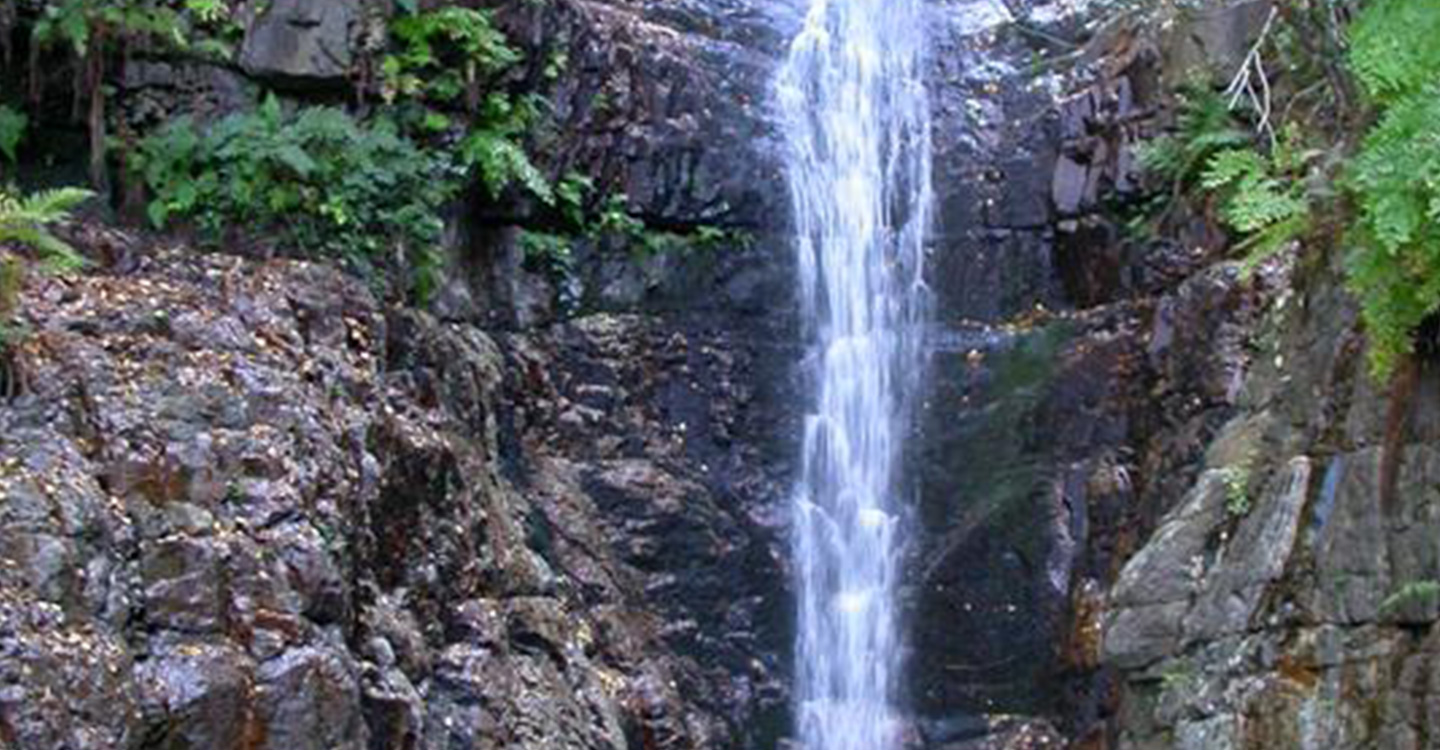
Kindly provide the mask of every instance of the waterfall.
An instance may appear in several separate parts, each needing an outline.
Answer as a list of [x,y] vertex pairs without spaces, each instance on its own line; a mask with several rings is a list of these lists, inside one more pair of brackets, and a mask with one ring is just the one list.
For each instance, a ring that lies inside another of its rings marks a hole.
[[801,473],[794,499],[794,544],[799,604],[796,654],[797,730],[804,750],[891,750],[899,740],[895,698],[900,656],[896,611],[900,519],[898,466],[909,395],[917,389],[921,364],[918,335],[926,310],[922,271],[925,235],[932,210],[929,106],[923,81],[925,51],[922,0],[812,0],[803,29],[792,45],[777,86],[788,146],[787,169],[793,203],[802,310],[814,348],[808,360],[815,401],[805,423]]

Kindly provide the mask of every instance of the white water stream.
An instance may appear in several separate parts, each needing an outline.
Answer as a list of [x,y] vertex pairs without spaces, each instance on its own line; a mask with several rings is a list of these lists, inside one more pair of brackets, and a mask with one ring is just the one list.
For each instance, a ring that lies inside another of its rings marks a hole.
[[814,348],[808,360],[815,408],[806,418],[801,478],[796,489],[794,548],[799,594],[796,689],[798,734],[805,750],[891,750],[899,742],[895,695],[901,657],[896,614],[900,508],[898,467],[909,396],[918,387],[921,367],[918,332],[926,313],[922,273],[925,236],[932,210],[929,106],[923,80],[925,50],[921,0],[812,0],[804,28],[794,41],[777,83],[789,150],[787,166],[793,202],[803,313]]

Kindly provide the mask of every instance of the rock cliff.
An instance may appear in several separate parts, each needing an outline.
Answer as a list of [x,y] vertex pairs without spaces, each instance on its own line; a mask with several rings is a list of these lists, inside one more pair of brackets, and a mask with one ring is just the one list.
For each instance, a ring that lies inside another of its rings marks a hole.
[[[801,406],[784,180],[767,87],[803,2],[554,0],[496,4],[497,21],[526,54],[513,76],[552,101],[554,126],[539,159],[552,175],[578,170],[628,195],[635,214],[659,229],[744,229],[752,242],[681,256],[632,257],[580,240],[571,290],[522,265],[517,234],[546,220],[530,201],[466,199],[457,209],[446,285],[425,310],[399,306],[326,264],[197,253],[179,240],[83,223],[70,235],[99,264],[87,274],[29,279],[22,316],[32,334],[0,391],[15,395],[0,405],[0,745],[40,749],[774,748],[787,746],[791,626],[786,514]],[[1313,247],[1244,273],[1206,206],[1182,206],[1162,237],[1129,236],[1110,210],[1145,193],[1135,148],[1167,127],[1183,69],[1233,70],[1268,6],[1258,0],[1210,3],[1181,27],[1159,30],[1077,17],[1051,3],[933,2],[938,222],[926,277],[937,301],[927,382],[906,463],[913,481],[905,591],[907,742],[931,749],[1420,748],[1435,746],[1439,556],[1435,551],[1437,367],[1419,363],[1400,402],[1363,372],[1363,338],[1334,248]],[[249,21],[234,63],[134,59],[112,81],[120,118],[141,129],[182,111],[203,118],[252,107],[262,85],[298,102],[350,96],[374,12],[370,3],[276,1]],[[1392,503],[1380,503],[1382,476],[1394,475]]]

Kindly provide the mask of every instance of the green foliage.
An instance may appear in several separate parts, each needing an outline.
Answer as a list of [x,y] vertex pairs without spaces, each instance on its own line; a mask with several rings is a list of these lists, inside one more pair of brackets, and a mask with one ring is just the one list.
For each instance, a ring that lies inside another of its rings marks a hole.
[[25,276],[25,266],[18,257],[7,255],[0,255],[0,375],[4,375],[7,364],[6,360],[11,348],[23,339],[23,329],[13,321],[13,317],[19,306],[19,299]]
[[646,233],[647,227],[643,221],[631,215],[628,203],[628,196],[621,194],[612,194],[602,204],[598,216],[588,229],[591,236],[611,235],[639,239]]
[[13,164],[16,160],[18,155],[18,147],[25,135],[28,125],[28,117],[23,113],[13,109],[6,105],[0,105],[0,154]]
[[1252,148],[1228,148],[1211,155],[1200,178],[1201,188],[1223,196],[1222,215],[1227,224],[1247,237],[1239,248],[1248,252],[1247,267],[1251,267],[1282,249],[1311,227],[1311,199],[1305,186],[1304,169],[1319,153],[1298,150],[1293,145],[1300,137],[1292,128],[1267,157]]
[[439,210],[455,193],[455,175],[445,160],[416,146],[385,119],[362,124],[341,110],[316,106],[286,117],[273,96],[255,113],[230,116],[202,134],[187,120],[179,121],[142,140],[131,162],[151,191],[150,218],[157,227],[165,226],[174,216],[190,217],[213,236],[227,226],[269,227],[278,230],[298,248],[346,258],[366,269],[382,260],[407,259],[413,269],[425,270],[444,229]]
[[72,188],[55,189],[23,195],[13,188],[0,188],[0,376],[7,376],[8,358],[11,349],[23,336],[23,329],[12,320],[20,302],[19,297],[29,264],[20,254],[21,249],[32,253],[42,269],[50,271],[72,270],[83,266],[86,260],[71,247],[51,233],[48,226],[67,220],[74,209],[94,195],[88,191]]
[[129,40],[156,40],[181,49],[188,45],[187,24],[183,14],[165,0],[48,0],[32,32],[34,40],[43,46],[60,43],[69,46],[77,56],[84,57],[89,51],[93,41],[99,37],[122,38]]
[[1440,581],[1414,581],[1406,583],[1397,591],[1384,599],[1380,604],[1379,613],[1385,615],[1392,613],[1396,610],[1411,604],[1419,604],[1426,607],[1440,597]]
[[554,205],[555,197],[548,180],[533,164],[518,140],[537,117],[534,105],[527,100],[517,104],[504,94],[492,93],[486,99],[477,123],[460,144],[460,157],[462,164],[473,171],[492,199],[497,199],[513,183],[517,183],[548,205]]
[[689,234],[652,228],[642,219],[633,215],[628,204],[628,197],[622,194],[613,194],[603,202],[595,219],[588,224],[586,231],[592,238],[612,237],[624,240],[636,256],[641,257],[712,249],[724,244],[749,246],[752,239],[740,232],[728,231],[715,226],[705,225],[695,227]]
[[32,31],[33,39],[42,46],[65,45],[80,57],[86,56],[95,42],[133,44],[137,42],[153,42],[174,50],[203,50],[214,44],[237,41],[243,31],[225,0],[43,0],[39,17]]
[[71,270],[84,266],[84,259],[71,247],[48,231],[50,225],[67,220],[74,209],[94,195],[90,192],[75,187],[41,191],[24,196],[12,188],[0,188],[0,246],[15,246],[27,248],[38,255],[38,259],[48,268],[55,270]]
[[488,11],[452,6],[420,13],[410,3],[389,26],[397,48],[382,61],[385,99],[392,103],[409,100],[424,109],[419,119],[421,130],[429,134],[447,132],[456,121],[431,107],[455,106],[462,99],[471,116],[457,153],[462,164],[472,172],[492,199],[499,199],[512,184],[518,184],[547,205],[554,205],[555,197],[547,179],[533,163],[521,143],[538,118],[538,107],[534,99],[514,97],[502,91],[482,92],[482,84],[520,61],[521,56],[493,26]]
[[214,24],[222,22],[229,15],[229,10],[224,0],[184,0],[184,8],[192,14],[203,23]]
[[1249,464],[1242,464],[1224,469],[1222,476],[1226,494],[1226,510],[1231,516],[1240,517],[1247,515],[1251,509],[1252,505],[1249,493],[1249,485],[1252,473]]
[[572,242],[570,238],[555,234],[527,231],[520,232],[519,243],[524,264],[532,270],[541,271],[562,277],[567,275],[572,271],[574,260],[572,253]]
[[1376,0],[1366,6],[1354,25],[1351,65],[1372,98],[1383,107],[1379,123],[1372,128],[1345,175],[1345,185],[1358,201],[1360,220],[1348,266],[1350,286],[1358,294],[1371,342],[1372,368],[1378,377],[1389,375],[1400,358],[1414,350],[1413,333],[1424,320],[1440,310],[1440,50],[1432,42],[1440,32],[1440,5],[1402,0]]
[[575,172],[569,172],[555,187],[556,203],[563,217],[570,226],[577,228],[584,226],[586,204],[595,187],[593,180],[586,176]]
[[[18,306],[19,297],[25,276],[25,266],[19,257],[11,255],[0,256],[0,331],[2,331]],[[3,348],[3,340],[0,340],[0,348]]]
[[1238,123],[1223,96],[1207,86],[1197,84],[1186,87],[1180,94],[1180,109],[1175,132],[1162,136],[1145,145],[1138,154],[1141,167],[1177,185],[1184,185],[1192,182],[1213,155],[1224,149],[1248,147],[1253,141],[1252,133]]
[[508,45],[504,34],[493,27],[488,11],[450,6],[435,11],[406,13],[393,20],[390,29],[399,49],[382,61],[382,71],[386,79],[387,94],[392,100],[399,96],[420,97],[440,102],[453,101],[480,82],[480,78],[497,74],[520,60],[520,55]]
[[1430,0],[1370,0],[1350,29],[1351,42],[1350,67],[1370,95],[1383,106],[1395,104],[1404,98],[1420,93],[1436,81],[1436,72],[1440,70],[1440,46],[1435,43],[1440,37],[1440,5]]

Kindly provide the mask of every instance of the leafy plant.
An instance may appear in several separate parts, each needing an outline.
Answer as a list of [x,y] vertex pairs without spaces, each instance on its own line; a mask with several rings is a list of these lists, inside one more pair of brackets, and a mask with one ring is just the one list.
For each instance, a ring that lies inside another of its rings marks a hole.
[[563,276],[570,273],[574,263],[571,240],[565,236],[547,233],[527,231],[520,232],[519,241],[523,261],[530,269]]
[[67,220],[75,208],[94,196],[90,191],[76,188],[62,188],[23,195],[13,188],[0,188],[0,245],[26,248],[37,254],[39,260],[48,268],[56,270],[72,270],[83,266],[85,261],[74,249],[51,233],[48,226]]
[[481,10],[452,6],[433,11],[405,13],[391,23],[390,30],[397,42],[398,50],[384,59],[382,69],[386,82],[387,97],[392,100],[400,96],[421,97],[442,102],[455,100],[467,92],[472,92],[472,105],[478,104],[479,95],[474,93],[484,77],[499,73],[520,60],[520,54],[508,46],[505,35],[493,27],[489,13]]
[[255,113],[232,115],[201,134],[189,120],[181,120],[142,140],[132,164],[152,192],[148,215],[158,228],[179,216],[191,218],[213,238],[227,227],[248,226],[276,228],[296,248],[346,258],[365,270],[378,263],[402,261],[419,273],[430,267],[444,227],[439,211],[457,190],[456,169],[443,157],[419,148],[385,119],[363,124],[337,108],[314,107],[286,116],[272,96]]
[[23,335],[23,329],[14,322],[13,318],[19,306],[19,295],[30,263],[20,255],[21,250],[32,252],[42,269],[54,271],[70,270],[84,266],[85,260],[72,247],[51,233],[48,226],[67,220],[73,210],[94,195],[88,191],[72,188],[50,190],[23,195],[13,188],[0,188],[0,383],[5,383],[5,392],[14,391],[16,378],[13,373],[12,349]]
[[1222,479],[1226,493],[1226,512],[1232,516],[1239,517],[1247,515],[1252,507],[1248,489],[1251,477],[1251,470],[1248,464],[1229,467],[1223,470]]
[[1427,605],[1440,597],[1440,581],[1412,581],[1404,584],[1394,593],[1384,599],[1380,604],[1379,613],[1383,615],[1392,613],[1396,610],[1413,603]]
[[[104,185],[107,142],[105,134],[106,114],[105,72],[107,60],[115,49],[141,47],[151,44],[185,49],[189,37],[183,15],[164,0],[49,0],[43,4],[39,18],[32,28],[32,53],[57,45],[67,48],[80,63],[75,87],[88,97],[90,104],[86,117],[90,138],[90,171],[92,185]],[[40,76],[38,61],[32,61],[32,76]]]
[[595,189],[593,180],[582,174],[571,172],[556,184],[554,191],[557,205],[564,219],[573,227],[578,228],[584,226],[587,201]]
[[1180,91],[1180,106],[1175,131],[1151,141],[1140,150],[1138,156],[1141,167],[1173,183],[1177,190],[1193,181],[1213,155],[1224,149],[1249,147],[1253,139],[1252,133],[1238,122],[1223,96],[1205,84],[1192,84]]
[[1367,93],[1383,106],[1389,106],[1432,85],[1440,68],[1440,45],[1434,44],[1440,33],[1440,7],[1432,2],[1416,2],[1412,0],[1373,0],[1366,4],[1350,29],[1351,44],[1350,67],[1363,84]]
[[593,238],[608,234],[637,239],[645,234],[647,227],[643,221],[631,215],[628,203],[628,196],[621,194],[611,194],[603,203],[597,218],[590,226],[589,232]]
[[28,117],[23,113],[13,109],[6,105],[0,105],[0,154],[13,164],[16,160],[18,155],[17,149],[24,137],[28,126]]
[[517,182],[547,205],[554,205],[555,197],[548,180],[533,164],[518,140],[535,117],[533,107],[518,105],[502,94],[495,93],[488,96],[478,125],[473,128],[460,144],[460,159],[466,167],[472,169],[492,199],[498,199],[506,188]]
[[51,0],[45,4],[32,33],[34,40],[42,45],[62,43],[71,47],[77,57],[86,57],[98,45],[97,53],[104,54],[103,46],[119,40],[155,40],[183,48],[186,44],[185,28],[182,15],[168,3],[157,0]]
[[410,100],[423,110],[418,119],[422,131],[432,135],[450,130],[456,120],[434,108],[462,105],[469,116],[457,153],[462,164],[472,171],[492,199],[499,199],[505,190],[516,183],[548,205],[554,205],[555,197],[547,178],[533,164],[522,143],[538,117],[536,99],[518,98],[500,90],[484,91],[484,84],[521,60],[520,53],[509,46],[503,33],[493,27],[489,11],[452,6],[422,13],[411,5],[390,26],[397,50],[382,61],[383,97],[392,104]]
[[1291,128],[1268,156],[1252,148],[1228,148],[1213,154],[1200,177],[1201,188],[1221,195],[1223,199],[1222,215],[1227,224],[1247,237],[1239,247],[1248,252],[1246,266],[1252,267],[1285,247],[1294,239],[1309,229],[1311,222],[1311,199],[1304,182],[1304,169],[1319,153],[1299,150],[1293,144],[1299,140],[1298,132]]
[[1440,35],[1440,5],[1399,0],[1375,0],[1365,6],[1353,28],[1350,64],[1365,90],[1381,108],[1380,121],[1371,129],[1345,176],[1345,185],[1356,198],[1360,214],[1356,248],[1348,259],[1349,284],[1359,297],[1371,344],[1372,371],[1383,377],[1392,372],[1399,359],[1414,350],[1413,334],[1423,321],[1440,311],[1440,50],[1431,42]]

